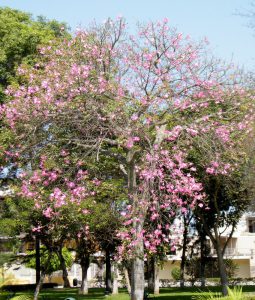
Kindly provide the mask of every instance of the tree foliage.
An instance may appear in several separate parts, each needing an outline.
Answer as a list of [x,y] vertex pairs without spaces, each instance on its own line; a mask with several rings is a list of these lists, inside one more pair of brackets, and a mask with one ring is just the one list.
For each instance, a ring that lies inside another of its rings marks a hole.
[[50,40],[60,37],[68,36],[66,24],[58,22],[54,20],[48,20],[43,17],[40,17],[36,20],[33,19],[30,14],[9,8],[0,8],[0,41],[1,45],[0,54],[0,101],[3,102],[5,88],[10,84],[17,81],[16,71],[21,63],[35,64],[39,45],[48,44]]
[[[42,268],[46,271],[46,274],[50,275],[54,272],[62,269],[59,257],[55,252],[49,254],[49,250],[45,249],[47,248],[43,246],[41,247],[40,248],[40,254],[41,264]],[[24,260],[25,262],[26,267],[36,269],[36,255],[35,251],[28,251],[26,256]],[[71,267],[73,263],[73,257],[70,251],[65,247],[62,250],[62,252],[67,268]],[[49,259],[49,255],[51,255],[50,260]]]

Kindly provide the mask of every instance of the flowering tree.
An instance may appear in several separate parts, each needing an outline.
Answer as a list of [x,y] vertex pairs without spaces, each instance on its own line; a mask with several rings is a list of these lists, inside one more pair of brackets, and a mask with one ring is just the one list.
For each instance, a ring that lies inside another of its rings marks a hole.
[[[231,139],[231,129],[245,130],[247,124],[237,123],[234,118],[226,125],[224,121],[234,109],[236,113],[245,114],[240,108],[240,100],[245,99],[249,102],[250,96],[242,85],[240,75],[211,59],[205,59],[203,43],[196,45],[187,37],[168,27],[167,19],[160,22],[139,26],[137,36],[127,36],[124,20],[120,19],[115,22],[110,20],[102,26],[93,26],[86,31],[79,31],[71,41],[65,41],[60,45],[53,45],[41,49],[42,63],[31,70],[19,70],[26,80],[18,88],[10,87],[7,92],[12,100],[1,108],[6,124],[12,129],[16,139],[15,151],[9,151],[8,155],[23,160],[31,154],[36,164],[36,157],[47,152],[54,156],[54,146],[66,150],[67,146],[82,162],[92,157],[96,160],[102,155],[106,155],[117,162],[127,183],[127,192],[124,230],[119,234],[129,241],[129,247],[119,248],[122,253],[128,253],[132,264],[132,285],[131,300],[143,300],[144,282],[144,245],[153,252],[162,242],[169,243],[169,234],[173,229],[172,224],[160,221],[164,215],[174,216],[176,209],[185,211],[187,204],[192,210],[198,205],[202,207],[204,195],[201,185],[192,174],[196,169],[192,164],[187,162],[187,152],[192,146],[192,141],[200,135],[204,138],[212,132],[224,141]],[[146,231],[145,221],[147,216],[158,225]],[[226,172],[230,170],[218,156],[219,167]],[[77,196],[71,197],[74,201],[86,192],[81,185]],[[53,197],[63,200],[62,191],[55,190]],[[65,161],[67,167],[69,162]]]

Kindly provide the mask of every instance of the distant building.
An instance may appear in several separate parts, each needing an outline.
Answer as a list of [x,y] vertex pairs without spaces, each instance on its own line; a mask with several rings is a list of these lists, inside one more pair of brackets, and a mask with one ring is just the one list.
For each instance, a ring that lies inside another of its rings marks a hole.
[[[242,216],[232,237],[229,242],[225,252],[224,258],[231,258],[238,266],[235,277],[246,278],[255,277],[255,213],[247,213]],[[22,284],[35,283],[35,270],[27,268],[23,265],[19,264],[14,264],[5,269],[5,276],[9,275],[13,277],[12,284]],[[159,278],[162,279],[168,280],[172,279],[171,272],[174,267],[179,267],[181,260],[181,251],[177,250],[174,254],[168,255],[159,272]],[[98,282],[99,286],[103,282],[104,266],[92,263],[88,271],[88,280],[92,283]],[[78,264],[74,264],[69,271],[69,277],[71,284],[75,278],[76,279],[81,280],[81,269]],[[62,284],[62,272],[60,271],[54,273],[46,279],[46,282],[52,282]],[[8,246],[9,239],[6,237],[0,237],[0,254],[11,250]],[[23,243],[23,244],[20,250],[20,255],[24,255],[27,250],[34,250],[34,241]],[[227,240],[230,231],[226,230],[222,237],[222,242],[224,245],[226,238]],[[212,246],[209,256],[216,259],[216,252]]]

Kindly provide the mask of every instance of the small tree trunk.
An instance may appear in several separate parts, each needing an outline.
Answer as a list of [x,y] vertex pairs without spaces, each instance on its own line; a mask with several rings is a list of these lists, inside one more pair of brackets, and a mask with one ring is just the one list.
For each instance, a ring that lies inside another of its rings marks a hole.
[[36,284],[38,284],[40,280],[41,267],[40,264],[40,240],[37,234],[35,238],[35,239],[36,260]]
[[81,262],[82,275],[82,279],[81,286],[78,292],[78,293],[83,295],[88,294],[88,281],[87,276],[89,265],[89,258],[90,257],[86,258]]
[[114,294],[118,294],[118,267],[116,261],[113,266],[113,275],[114,273],[113,280],[113,284],[112,293]]
[[108,248],[105,251],[106,267],[105,280],[106,292],[111,293],[112,291],[112,287],[111,264],[110,252]]
[[66,266],[65,260],[62,253],[62,248],[61,246],[58,252],[58,256],[59,256],[60,263],[62,270],[62,276],[64,283],[64,288],[69,288],[71,287],[68,277],[68,272]]
[[48,257],[46,264],[45,266],[44,264],[42,271],[40,275],[40,279],[36,286],[36,287],[34,295],[34,300],[38,300],[39,294],[40,291],[46,274],[47,273],[46,271],[48,266],[49,266],[52,254],[50,251]]
[[154,295],[158,295],[159,293],[159,267],[157,263],[155,261],[154,263],[154,277],[153,275],[154,279]]
[[34,295],[34,300],[38,300],[39,294],[45,277],[45,271],[42,271],[40,275],[40,278],[38,283],[37,283]]
[[131,294],[131,288],[129,276],[128,271],[129,270],[125,267],[123,267],[123,270],[126,283],[126,286],[129,294]]
[[185,270],[186,258],[187,242],[188,228],[185,215],[184,217],[183,215],[184,220],[184,224],[183,241],[182,255],[181,259],[180,274],[180,287],[183,288],[184,286],[184,274]]
[[205,287],[205,242],[204,244],[205,240],[205,236],[201,233],[200,240],[201,238],[200,243],[200,247],[201,251],[200,256],[200,273],[201,287]]
[[220,274],[221,282],[222,292],[223,296],[227,296],[228,294],[228,289],[227,291],[228,284],[228,280],[226,271],[226,267],[223,258],[223,256],[219,242],[218,241],[216,248],[218,264],[218,266]]
[[150,292],[153,292],[154,290],[154,261],[153,257],[149,258],[149,256],[147,261],[148,271],[148,288]]

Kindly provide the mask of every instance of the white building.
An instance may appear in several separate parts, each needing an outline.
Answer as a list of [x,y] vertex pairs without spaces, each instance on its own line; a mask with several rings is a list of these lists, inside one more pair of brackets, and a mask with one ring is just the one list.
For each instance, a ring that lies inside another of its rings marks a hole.
[[[231,258],[238,266],[235,277],[248,278],[255,277],[255,213],[246,213],[240,220],[234,233],[227,246],[224,258]],[[18,283],[22,284],[35,283],[35,270],[27,268],[17,264],[5,269],[5,276],[11,276],[13,279],[13,283]],[[181,251],[177,251],[175,255],[169,255],[160,269],[159,274],[159,279],[172,279],[171,270],[175,267],[179,267],[181,260]],[[100,267],[96,264],[91,264],[91,265],[88,271],[88,280],[94,283],[98,280],[102,282],[104,270],[104,267]],[[74,264],[69,272],[70,282],[72,283],[74,278],[81,280],[81,269],[78,264]],[[55,282],[61,284],[62,282],[62,278],[61,271],[53,273],[53,275],[47,278],[47,282]],[[230,230],[226,230],[222,236],[222,243],[224,244],[229,234]],[[23,251],[33,248],[32,244],[27,243],[24,247]],[[215,258],[216,256],[215,248],[214,250],[212,246],[210,255]],[[1,238],[0,240],[0,250],[4,250],[3,244],[1,245]]]

